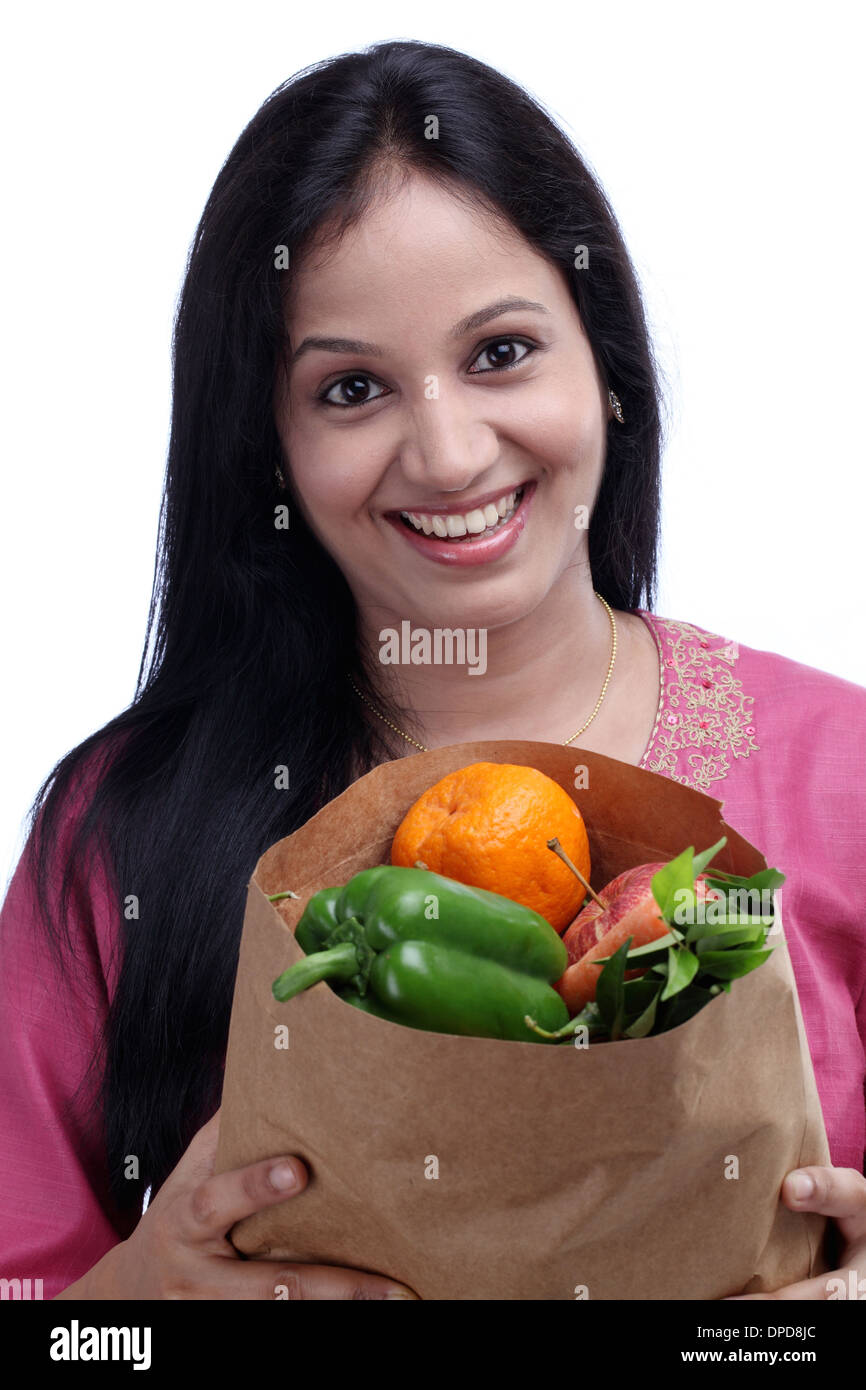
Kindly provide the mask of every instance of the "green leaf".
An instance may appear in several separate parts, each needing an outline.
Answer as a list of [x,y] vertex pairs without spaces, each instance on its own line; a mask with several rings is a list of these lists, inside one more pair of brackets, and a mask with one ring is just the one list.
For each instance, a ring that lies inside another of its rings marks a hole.
[[655,1023],[660,993],[660,986],[655,984],[652,997],[641,1015],[624,1030],[626,1037],[633,1038],[646,1037],[651,1031]]
[[616,1040],[621,1034],[624,1015],[624,976],[628,949],[633,937],[630,936],[608,961],[598,977],[596,988],[596,1002],[603,1022],[608,1029],[612,1040]]
[[663,1002],[684,989],[690,984],[698,970],[698,958],[686,948],[680,947],[675,949],[669,947],[668,962],[668,978],[661,995]]
[[728,885],[724,887],[725,901],[709,899],[693,920],[711,925],[715,923],[759,923],[768,927],[772,925],[776,917],[775,906],[771,899],[769,905],[760,898],[756,899],[752,896],[756,890],[732,887]]
[[705,951],[700,958],[701,972],[722,980],[740,978],[762,964],[772,953],[772,948],[761,950],[744,948],[725,951]]
[[629,981],[625,981],[623,989],[625,1018],[632,1021],[642,1013],[647,1005],[659,990],[659,981],[648,974]]
[[750,916],[743,914],[711,921],[697,922],[690,926],[686,934],[686,940],[690,943],[717,935],[723,936],[727,939],[728,934],[741,930],[750,930],[763,936],[770,926],[762,918]]
[[693,863],[694,873],[696,878],[711,860],[727,842],[727,837],[723,836],[715,844],[694,857]]
[[775,868],[768,868],[748,877],[733,874],[718,869],[710,871],[706,878],[708,882],[723,889],[730,887],[740,887],[759,890],[770,889],[774,891],[786,881],[786,875]]
[[632,1032],[632,1028],[651,1030],[662,985],[652,974],[647,973],[638,980],[627,980],[623,990],[626,1000],[626,1016],[623,1021],[623,1037],[645,1037],[644,1031]]
[[703,956],[704,952],[721,950],[744,944],[762,946],[765,939],[766,929],[760,925],[756,927],[732,927],[718,931],[714,935],[710,935],[709,931],[698,940],[695,948],[699,956]]
[[[665,955],[667,946],[676,944],[679,938],[672,933],[668,933],[664,936],[628,951],[629,969],[633,960],[637,960],[641,964],[646,963],[646,958],[656,954]],[[612,957],[596,957],[593,963],[608,962]]]
[[656,872],[651,881],[651,890],[662,916],[667,920],[672,917],[676,906],[676,893],[694,888],[693,846],[690,846],[679,855]]
[[691,885],[689,887],[676,890],[669,904],[671,910],[667,915],[667,919],[671,927],[671,933],[676,935],[678,939],[682,940],[690,923],[698,920],[700,910],[698,897],[695,887]]
[[654,1031],[658,1033],[668,1031],[687,1021],[717,997],[704,987],[692,984],[668,1001],[660,1004],[657,1013],[657,1024]]

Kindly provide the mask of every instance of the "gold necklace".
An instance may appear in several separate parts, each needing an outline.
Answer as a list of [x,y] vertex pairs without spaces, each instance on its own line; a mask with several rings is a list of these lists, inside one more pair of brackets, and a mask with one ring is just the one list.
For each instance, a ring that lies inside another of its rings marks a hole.
[[[585,730],[596,716],[606,693],[613,669],[617,650],[617,630],[613,612],[609,604],[598,592],[593,592],[606,609],[610,620],[612,639],[610,659],[606,675],[599,698],[591,715],[581,727],[565,741],[563,746],[567,746]],[[349,681],[358,697],[365,703],[378,718],[404,739],[421,751],[430,751],[426,746],[418,742],[384,716],[360,691],[350,676]]]

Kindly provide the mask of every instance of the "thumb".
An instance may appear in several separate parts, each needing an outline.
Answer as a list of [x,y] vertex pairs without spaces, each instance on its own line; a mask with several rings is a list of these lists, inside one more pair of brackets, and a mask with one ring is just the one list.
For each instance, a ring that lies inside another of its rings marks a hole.
[[866,1237],[866,1177],[853,1168],[840,1168],[814,1165],[795,1170],[787,1175],[782,1186],[782,1196],[785,1203],[792,1210],[814,1212],[836,1219],[847,1243]]

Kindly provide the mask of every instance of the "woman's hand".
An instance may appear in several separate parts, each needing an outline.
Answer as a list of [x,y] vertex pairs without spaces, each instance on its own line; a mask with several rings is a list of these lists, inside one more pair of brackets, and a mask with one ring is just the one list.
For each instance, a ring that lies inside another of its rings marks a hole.
[[721,1301],[773,1299],[790,1300],[866,1299],[866,1178],[855,1169],[826,1166],[810,1166],[789,1173],[782,1184],[782,1198],[788,1208],[795,1211],[816,1212],[835,1219],[845,1243],[841,1256],[841,1268],[782,1288],[774,1292],[742,1295]]
[[214,1174],[220,1110],[199,1131],[150,1204],[130,1237],[111,1249],[84,1277],[57,1296],[61,1299],[108,1299],[273,1300],[279,1296],[293,1300],[336,1300],[418,1298],[412,1291],[381,1276],[341,1267],[241,1259],[226,1236],[234,1223],[260,1210],[302,1193],[308,1178],[307,1168],[297,1156],[264,1160],[236,1170]]

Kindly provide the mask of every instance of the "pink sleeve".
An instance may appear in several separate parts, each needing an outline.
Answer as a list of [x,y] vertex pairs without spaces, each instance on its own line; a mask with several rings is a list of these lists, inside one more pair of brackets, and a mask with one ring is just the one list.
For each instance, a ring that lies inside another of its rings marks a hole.
[[[88,1109],[102,1074],[79,1090],[97,1045],[116,977],[110,956],[117,943],[118,912],[101,863],[76,881],[69,921],[74,957],[64,944],[62,966],[58,968],[36,915],[30,868],[32,835],[15,870],[0,916],[0,1258],[0,1277],[30,1281],[31,1297],[51,1298],[83,1275],[136,1226],[140,1213],[121,1214],[109,1196],[100,1107]],[[79,792],[65,811],[61,833],[65,844],[84,799]],[[59,889],[59,869],[52,886]]]

